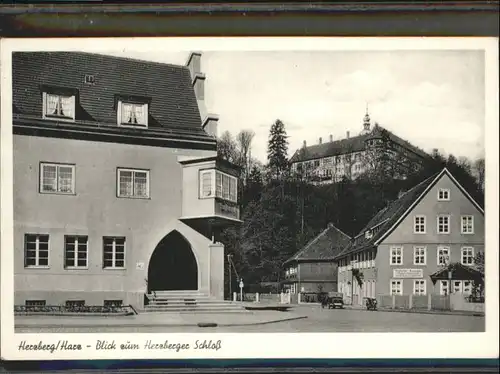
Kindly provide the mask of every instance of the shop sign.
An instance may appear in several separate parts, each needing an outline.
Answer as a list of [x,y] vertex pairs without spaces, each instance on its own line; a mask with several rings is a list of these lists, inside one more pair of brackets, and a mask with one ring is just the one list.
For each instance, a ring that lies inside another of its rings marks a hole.
[[423,278],[423,269],[393,269],[393,278]]

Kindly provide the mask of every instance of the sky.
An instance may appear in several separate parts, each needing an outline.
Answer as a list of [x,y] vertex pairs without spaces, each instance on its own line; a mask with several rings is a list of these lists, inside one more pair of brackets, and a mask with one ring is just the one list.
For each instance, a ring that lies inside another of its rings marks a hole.
[[[219,135],[227,129],[235,136],[241,129],[252,129],[255,133],[251,155],[265,163],[269,128],[277,118],[284,122],[289,139],[289,157],[302,145],[304,140],[310,145],[318,143],[320,136],[325,143],[332,134],[334,140],[344,138],[348,130],[352,137],[360,132],[367,106],[373,123],[377,123],[428,152],[436,147],[446,154],[473,159],[484,156],[485,92],[484,52],[472,50],[340,51],[315,51],[248,52],[238,51],[204,51],[202,57],[202,72],[206,74],[205,99],[208,112],[219,115]],[[185,65],[189,52],[137,52],[122,50],[111,55]]]

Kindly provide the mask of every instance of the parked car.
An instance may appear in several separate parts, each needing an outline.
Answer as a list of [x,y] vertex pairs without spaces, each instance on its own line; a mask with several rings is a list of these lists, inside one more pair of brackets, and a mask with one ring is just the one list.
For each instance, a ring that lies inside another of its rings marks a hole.
[[328,304],[328,309],[333,309],[338,308],[343,309],[344,307],[343,294],[339,292],[329,292],[328,295],[328,299],[327,306]]

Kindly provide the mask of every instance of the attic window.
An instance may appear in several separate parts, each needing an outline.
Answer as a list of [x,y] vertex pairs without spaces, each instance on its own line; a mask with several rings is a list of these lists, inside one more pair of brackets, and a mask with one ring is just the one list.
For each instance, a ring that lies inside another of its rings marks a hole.
[[118,101],[117,116],[118,125],[126,126],[148,127],[148,103],[141,103],[122,101]]
[[365,238],[367,239],[371,239],[373,235],[372,231],[368,230],[365,232]]
[[75,120],[75,95],[66,94],[52,93],[44,91],[42,96],[43,100],[43,119],[56,119]]
[[95,83],[95,76],[93,75],[85,75],[85,79],[84,80],[85,84],[92,85],[96,84]]
[[449,201],[450,199],[450,190],[448,189],[444,189],[442,188],[438,190],[438,201]]

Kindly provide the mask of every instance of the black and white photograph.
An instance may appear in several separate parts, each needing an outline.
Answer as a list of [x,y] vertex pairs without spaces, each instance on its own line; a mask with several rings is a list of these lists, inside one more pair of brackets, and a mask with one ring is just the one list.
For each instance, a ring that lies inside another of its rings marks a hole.
[[[66,39],[2,42],[2,326],[2,334],[14,335],[13,356],[84,354],[178,354],[189,344],[190,354],[233,355],[222,336],[235,332],[232,342],[245,341],[245,333],[258,333],[270,351],[286,339],[297,344],[311,333],[343,334],[363,333],[370,342],[402,332],[401,345],[411,342],[415,333],[430,333],[434,342],[419,342],[419,347],[448,340],[456,333],[472,333],[470,342],[456,353],[474,351],[473,342],[486,342],[498,335],[498,217],[486,202],[498,203],[498,52],[495,40],[381,40],[336,41],[333,37],[307,42],[292,39],[241,41],[236,38],[218,46],[216,38],[176,41],[159,38],[77,42]],[[328,345],[318,348],[318,354],[331,355]],[[182,344],[181,334],[197,334]],[[85,333],[83,344],[74,340]]]

